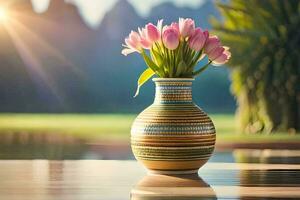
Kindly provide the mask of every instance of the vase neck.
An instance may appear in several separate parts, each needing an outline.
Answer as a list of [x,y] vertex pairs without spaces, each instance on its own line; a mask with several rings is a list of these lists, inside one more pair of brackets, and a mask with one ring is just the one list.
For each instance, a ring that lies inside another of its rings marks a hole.
[[156,78],[152,80],[154,81],[156,86],[156,90],[154,104],[191,104],[192,102],[192,83],[193,79],[181,79],[161,78]]

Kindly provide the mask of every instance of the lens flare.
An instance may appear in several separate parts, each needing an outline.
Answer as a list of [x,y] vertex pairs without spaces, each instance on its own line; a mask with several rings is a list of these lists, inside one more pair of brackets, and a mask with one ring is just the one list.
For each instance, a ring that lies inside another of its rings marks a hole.
[[3,22],[7,20],[8,16],[6,10],[4,8],[0,8],[0,22]]

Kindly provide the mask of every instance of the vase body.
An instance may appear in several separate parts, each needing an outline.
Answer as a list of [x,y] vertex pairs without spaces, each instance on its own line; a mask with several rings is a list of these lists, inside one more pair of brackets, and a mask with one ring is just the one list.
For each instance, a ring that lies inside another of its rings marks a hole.
[[156,91],[154,103],[139,114],[133,123],[131,130],[131,146],[133,153],[137,160],[143,163],[151,172],[163,174],[175,174],[196,173],[201,166],[207,162],[213,152],[216,138],[214,125],[212,121],[205,112],[201,110],[198,106],[193,103],[192,96],[192,83],[193,79],[183,78],[155,78],[154,81],[156,85]]

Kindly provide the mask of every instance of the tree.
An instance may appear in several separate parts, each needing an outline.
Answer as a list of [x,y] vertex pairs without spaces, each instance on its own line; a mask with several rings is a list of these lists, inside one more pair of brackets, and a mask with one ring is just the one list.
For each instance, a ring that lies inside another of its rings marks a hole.
[[231,47],[232,55],[230,66],[232,73],[232,92],[236,96],[238,104],[237,116],[241,129],[246,132],[269,132],[280,131],[295,132],[300,130],[300,0],[232,0],[228,2],[217,2],[217,6],[223,18],[220,22],[214,17],[211,22],[215,31],[221,38],[224,44]]

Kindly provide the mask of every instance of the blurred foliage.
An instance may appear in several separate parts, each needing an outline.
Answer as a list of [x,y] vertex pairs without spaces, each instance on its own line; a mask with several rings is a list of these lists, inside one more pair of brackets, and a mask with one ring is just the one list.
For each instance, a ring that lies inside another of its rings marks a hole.
[[215,33],[220,36],[225,45],[230,46],[233,55],[230,64],[232,72],[232,90],[238,101],[238,106],[237,117],[242,130],[249,133],[282,131],[295,132],[300,130],[300,82],[299,78],[300,68],[300,0],[251,0],[247,1],[241,0],[232,0],[225,2],[217,2],[217,6],[223,18],[221,21],[214,18],[211,20]]

